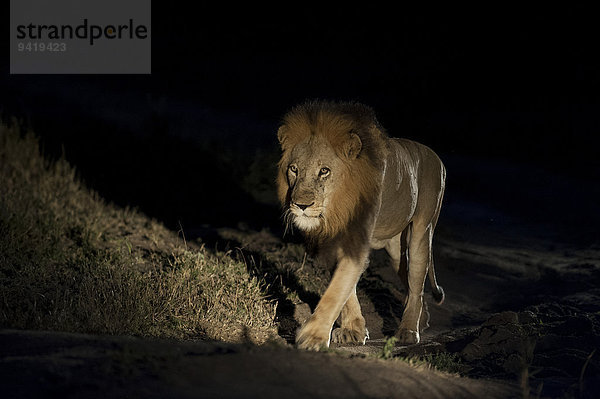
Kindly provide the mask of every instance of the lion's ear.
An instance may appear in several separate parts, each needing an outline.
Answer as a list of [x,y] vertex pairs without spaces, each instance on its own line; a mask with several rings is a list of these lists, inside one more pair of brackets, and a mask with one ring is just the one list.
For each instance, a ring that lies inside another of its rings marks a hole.
[[281,125],[283,126],[280,126],[277,133],[277,137],[281,147],[284,148],[284,145],[286,138],[287,127],[285,125]]
[[359,136],[354,133],[350,133],[349,137],[344,144],[344,152],[347,158],[351,159],[355,159],[359,154],[362,148],[362,142]]

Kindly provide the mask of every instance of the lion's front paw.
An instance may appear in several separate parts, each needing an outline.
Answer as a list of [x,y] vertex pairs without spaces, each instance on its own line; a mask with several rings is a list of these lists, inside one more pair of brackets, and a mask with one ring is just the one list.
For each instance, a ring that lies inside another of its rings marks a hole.
[[335,328],[332,333],[332,342],[341,344],[348,343],[360,343],[364,345],[369,338],[369,334],[367,329],[365,328],[361,331],[354,330],[345,328]]
[[298,348],[303,349],[317,351],[328,348],[329,346],[330,330],[325,328],[325,329],[313,320],[309,320],[298,332],[296,338],[296,343]]
[[418,331],[416,331],[408,329],[403,329],[401,328],[396,335],[396,338],[398,338],[398,344],[401,345],[409,345],[416,344],[420,342],[420,336]]
[[313,335],[307,333],[303,334],[300,333],[296,339],[296,343],[298,348],[307,350],[318,351],[329,347],[329,337],[325,337]]

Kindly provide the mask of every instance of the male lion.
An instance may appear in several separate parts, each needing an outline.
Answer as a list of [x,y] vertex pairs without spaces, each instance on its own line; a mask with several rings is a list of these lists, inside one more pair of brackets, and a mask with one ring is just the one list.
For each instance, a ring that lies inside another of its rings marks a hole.
[[[331,334],[337,343],[364,342],[369,338],[356,293],[356,284],[368,263],[369,250],[385,248],[408,292],[406,304],[397,336],[402,344],[414,344],[420,342],[420,330],[426,328],[429,315],[423,304],[424,281],[428,270],[434,298],[440,305],[444,299],[444,291],[436,282],[432,253],[432,239],[441,206],[445,182],[445,168],[436,154],[426,146],[409,140],[389,138],[377,121],[371,108],[357,103],[340,103],[313,101],[297,106],[285,115],[278,136],[282,151],[277,180],[279,198],[284,207],[287,220],[303,232],[310,246],[317,249],[320,256],[338,263],[332,279],[314,312],[299,331],[296,338],[297,347],[314,350],[329,346]],[[341,327],[330,332],[341,311]]]

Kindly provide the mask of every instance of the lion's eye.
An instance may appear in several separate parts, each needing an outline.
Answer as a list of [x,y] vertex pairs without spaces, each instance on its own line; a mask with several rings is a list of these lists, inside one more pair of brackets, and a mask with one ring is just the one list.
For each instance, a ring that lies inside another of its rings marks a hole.
[[326,167],[322,167],[319,172],[319,176],[322,177],[329,175],[330,171],[330,169]]
[[290,172],[294,173],[292,174],[297,174],[298,170],[296,166],[294,165],[290,165],[288,168]]

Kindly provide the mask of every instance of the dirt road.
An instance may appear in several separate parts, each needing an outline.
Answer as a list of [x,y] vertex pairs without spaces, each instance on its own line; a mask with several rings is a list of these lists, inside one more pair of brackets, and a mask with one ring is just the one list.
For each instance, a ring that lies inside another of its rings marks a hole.
[[385,361],[372,358],[352,357],[331,353],[313,353],[277,346],[258,347],[201,342],[173,342],[146,340],[132,338],[5,330],[0,332],[0,376],[3,398],[59,397],[64,398],[122,398],[126,397],[155,398],[364,398],[482,398],[505,398],[518,396],[518,389],[513,386],[485,380],[471,380],[433,371],[425,368],[415,368],[402,361]]

